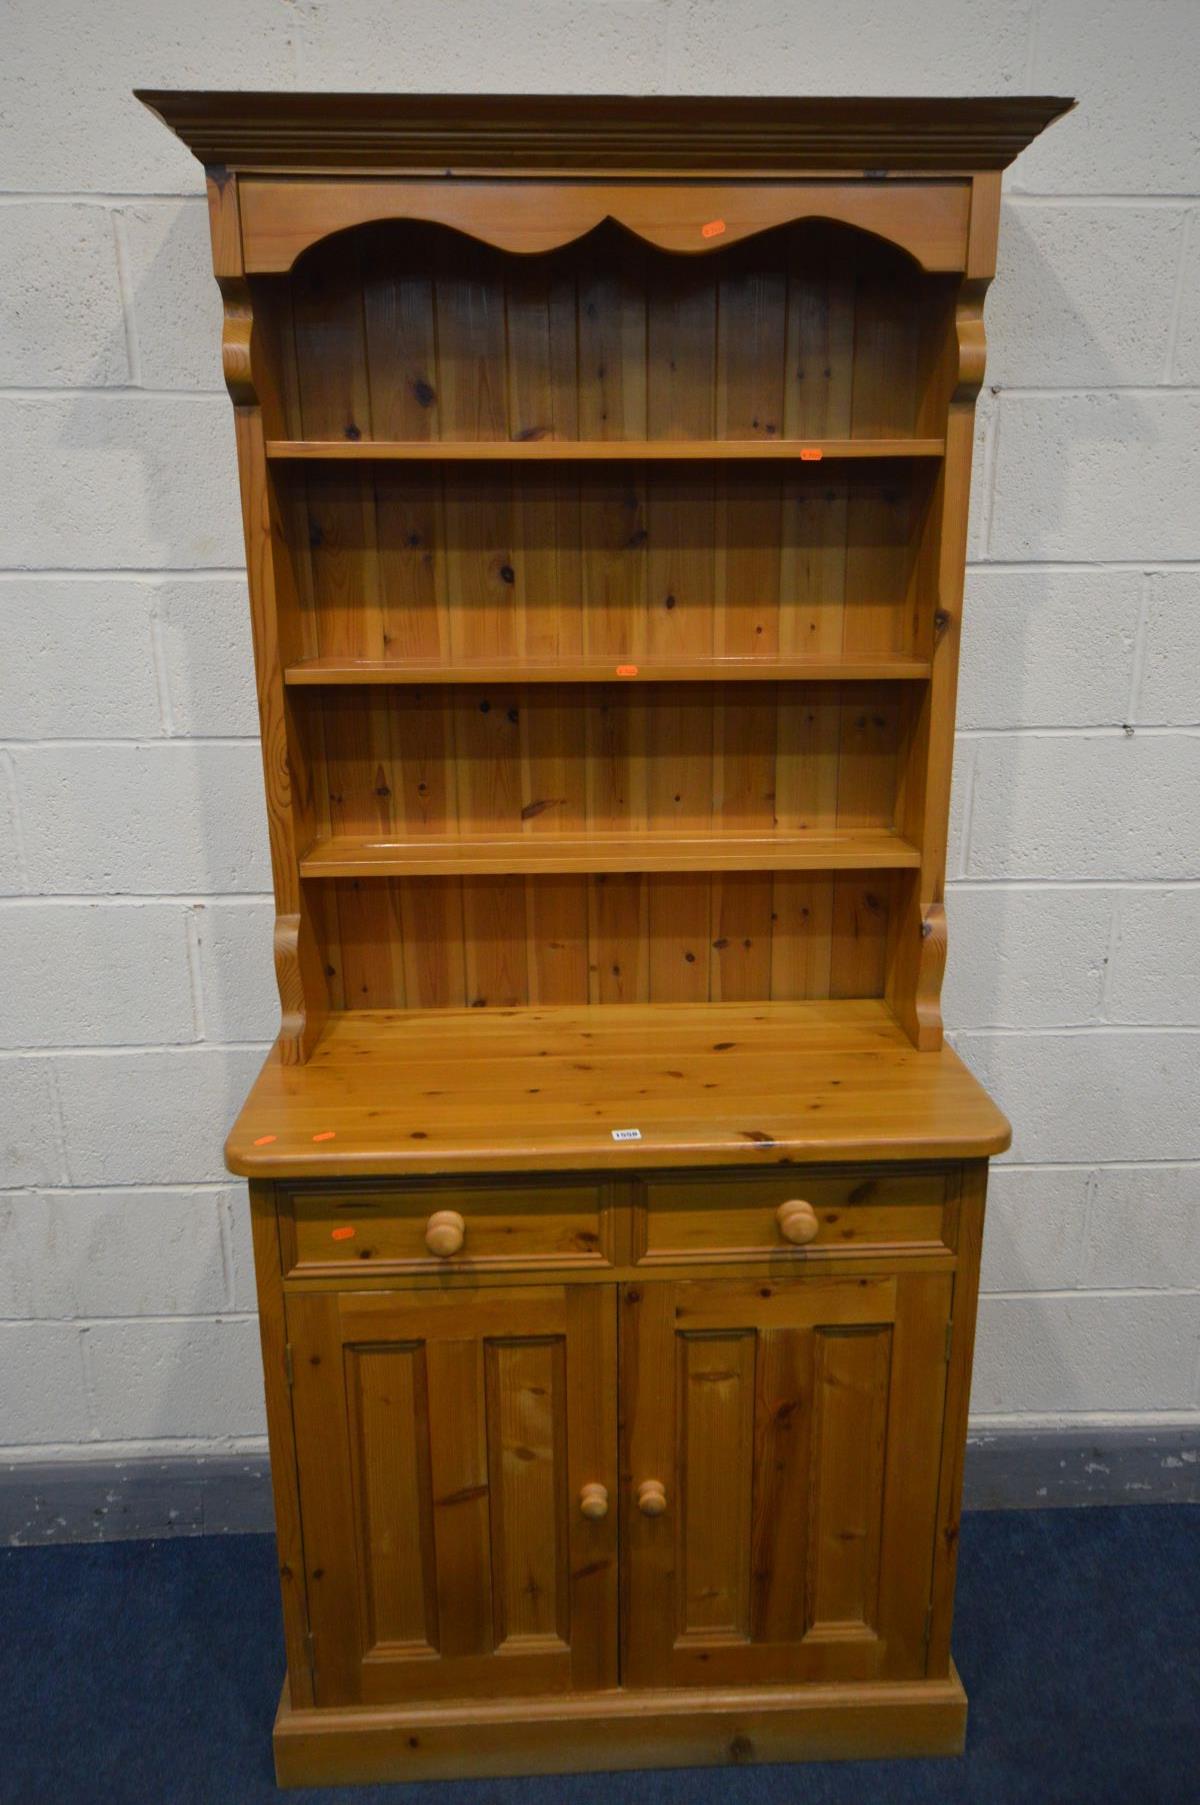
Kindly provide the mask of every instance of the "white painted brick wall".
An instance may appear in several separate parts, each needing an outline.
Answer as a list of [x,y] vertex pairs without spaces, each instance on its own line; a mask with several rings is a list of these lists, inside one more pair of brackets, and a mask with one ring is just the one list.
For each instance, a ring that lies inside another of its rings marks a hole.
[[8,569],[155,570],[166,568],[237,568],[245,559],[228,399],[218,395],[152,395],[126,389],[37,395],[0,395],[0,489],[7,501],[0,526],[0,557]]
[[26,581],[13,577],[0,584],[0,640],[5,654],[0,667],[0,720],[9,743],[59,738],[103,739],[156,737],[163,730],[153,654],[152,623],[153,590],[147,584],[125,578],[43,578],[31,574]]
[[947,973],[943,996],[943,1014],[950,1023],[970,1023],[976,1028],[1041,1028],[1099,1022],[1110,939],[1114,892],[1101,888],[1043,887],[967,887],[951,893],[948,905],[949,933],[954,952]]
[[[1194,561],[1200,558],[1200,509],[1180,505],[1184,497],[1200,494],[1200,393],[1195,390],[1122,388],[1115,391],[1043,392],[1021,391],[1002,395],[998,404],[988,555],[1002,564],[1027,560],[1127,562]],[[1113,383],[1112,370],[1104,371],[1105,384]]]
[[1180,309],[1175,338],[1175,348],[1171,369],[1172,380],[1183,383],[1200,381],[1200,225],[1194,210],[1189,214],[1188,233],[1188,250],[1183,269],[1180,290]]
[[1124,890],[1117,905],[1109,1002],[1109,1018],[1119,1022],[1194,1025],[1200,1016],[1200,888],[1156,888]]
[[1024,1163],[1065,1160],[1076,1163],[1189,1159],[1194,1152],[1197,1123],[1196,1099],[1200,1094],[1200,1036],[1192,1031],[1097,1027],[1070,1032],[1025,1030],[956,1034],[957,1047],[1015,1125],[1012,1157]]
[[1038,0],[1026,10],[1031,28],[1022,82],[1029,92],[1074,94],[1081,104],[1069,132],[1046,138],[1032,147],[1015,173],[1014,187],[1046,195],[1196,195],[1200,188],[1200,137],[1196,130],[1194,74],[1200,43],[1200,12],[1185,0]]
[[503,20],[486,0],[429,0],[400,10],[382,0],[133,0],[102,10],[78,0],[9,0],[0,87],[0,971],[0,1446],[17,1459],[260,1447],[263,1428],[245,1190],[222,1171],[221,1138],[275,1028],[267,865],[233,452],[199,167],[129,95],[133,85],[230,86],[231,76],[250,86],[629,91],[1077,93],[1082,104],[1009,172],[1000,273],[989,300],[990,368],[979,411],[952,845],[947,1013],[961,1051],[1014,1117],[1017,1141],[993,1172],[974,1412],[989,1423],[1195,1421],[1200,1417],[1200,155],[1195,99],[1200,13],[1188,0],[928,0],[917,12],[875,0],[804,9],[780,0],[703,0],[518,0]]
[[4,1010],[0,1023],[0,1044],[9,1049],[72,1045],[104,1047],[119,1043],[158,1044],[184,1043],[197,1037],[197,1028],[187,952],[187,911],[181,904],[135,903],[117,906],[108,898],[88,901],[18,900],[0,902],[0,968],[5,974]]
[[164,744],[48,742],[12,748],[27,888],[32,893],[154,894],[180,891],[263,891],[269,884],[259,750],[252,741],[175,740]]
[[[0,1220],[4,1221],[6,1258],[0,1273],[0,1305],[6,1318],[61,1319],[217,1314],[231,1303],[223,1241],[222,1193],[214,1190],[80,1190],[52,1192],[24,1191],[0,1200]],[[60,1257],[68,1249],[77,1257]]]
[[278,1027],[279,1005],[275,983],[273,947],[274,905],[268,900],[229,898],[197,906],[193,918],[202,984],[206,1033],[227,1042],[271,1040]]
[[44,201],[6,206],[0,227],[0,384],[7,388],[75,388],[128,383],[130,375],[114,244],[114,218],[108,211],[84,204],[51,205]]
[[1107,732],[1010,733],[977,739],[965,874],[974,878],[1115,879],[1194,877],[1200,836],[1200,732],[1126,734],[1119,730]]
[[989,1182],[988,1212],[981,1283],[985,1294],[1023,1294],[1074,1289],[1079,1277],[1091,1182],[1090,1172],[1084,1166],[1035,1167],[1001,1164],[994,1166]]
[[1120,386],[1157,384],[1163,376],[1176,308],[1176,286],[1188,210],[1185,203],[1141,207],[1013,199],[1003,210],[997,277],[988,298],[988,327],[994,348],[988,367],[989,383],[1005,387],[1094,387],[1105,378]]
[[0,1323],[0,1370],[4,1375],[3,1397],[6,1433],[12,1443],[41,1451],[47,1443],[76,1449],[89,1438],[93,1413],[83,1369],[82,1327],[72,1322],[19,1321]]
[[1194,1293],[1078,1292],[1029,1296],[986,1296],[981,1300],[973,1402],[976,1412],[986,1416],[1030,1412],[1111,1416],[1142,1411],[1151,1397],[1160,1412],[1184,1412],[1194,1405],[1200,1331]]
[[51,1065],[60,1108],[66,1165],[72,1184],[171,1185],[223,1180],[222,1147],[225,1135],[263,1059],[256,1049],[200,1046],[167,1050],[78,1052],[54,1056]]
[[258,723],[249,615],[244,578],[238,576],[169,581],[157,589],[154,605],[160,640],[168,731],[183,736],[243,737],[256,735]]
[[225,1436],[244,1438],[265,1435],[258,1325],[248,1316],[193,1318],[153,1318],[103,1321],[85,1325],[82,1331],[84,1359],[97,1436],[103,1442],[129,1442],[145,1436],[203,1439]]
[[1144,662],[1132,717],[1144,724],[1196,725],[1197,717],[1197,673],[1200,669],[1200,572],[1192,568],[1154,572],[1148,579],[1146,595]]
[[[1145,582],[1137,570],[1038,566],[1009,569],[975,565],[968,573],[958,715],[959,729],[1118,725],[1127,721]],[[1160,637],[1172,640],[1172,621]]]
[[1147,1168],[1111,1167],[1096,1173],[1089,1233],[1080,1274],[1083,1284],[1097,1288],[1131,1286],[1152,1290],[1194,1289],[1200,1285],[1200,1172],[1193,1166]]
[[130,351],[138,382],[148,388],[224,392],[221,358],[222,304],[216,284],[196,280],[197,272],[212,262],[206,201],[198,197],[191,205],[182,206],[176,201],[149,201],[113,210],[113,221],[124,253],[123,265],[130,298],[126,321]]

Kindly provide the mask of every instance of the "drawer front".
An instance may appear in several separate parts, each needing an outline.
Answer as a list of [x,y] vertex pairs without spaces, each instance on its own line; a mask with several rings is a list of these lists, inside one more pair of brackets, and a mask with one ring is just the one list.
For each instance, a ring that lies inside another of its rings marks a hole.
[[280,1195],[280,1219],[284,1272],[288,1275],[375,1273],[589,1268],[611,1265],[612,1212],[604,1182],[505,1185],[497,1181],[445,1186],[296,1187]]
[[640,1198],[635,1208],[634,1243],[639,1265],[719,1259],[827,1259],[858,1255],[952,1251],[956,1236],[949,1175],[943,1170],[825,1169],[795,1169],[778,1175],[723,1173],[648,1177],[639,1184]]

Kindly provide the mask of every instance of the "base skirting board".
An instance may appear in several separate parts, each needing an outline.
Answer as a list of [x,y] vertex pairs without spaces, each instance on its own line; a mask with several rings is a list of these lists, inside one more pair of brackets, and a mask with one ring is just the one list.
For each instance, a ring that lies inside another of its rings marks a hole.
[[0,1546],[112,1541],[184,1535],[269,1532],[274,1530],[269,1460],[265,1452],[260,1456],[186,1456],[0,1465]]
[[[200,1534],[272,1532],[273,1528],[269,1462],[263,1457],[209,1456],[0,1465],[0,1546],[106,1541]],[[1058,1428],[971,1432],[965,1462],[964,1507],[968,1509],[1012,1509],[1096,1505],[1200,1502],[1200,1425],[1164,1428]]]
[[665,1767],[962,1754],[968,1701],[953,1663],[947,1677],[922,1680],[664,1690],[614,1688],[549,1696],[293,1710],[285,1686],[273,1732],[276,1778],[282,1788]]
[[1200,1502],[1200,1424],[1165,1428],[1129,1426],[988,1431],[980,1428],[969,1433],[964,1472],[964,1507],[968,1509],[1044,1508],[1089,1505]]

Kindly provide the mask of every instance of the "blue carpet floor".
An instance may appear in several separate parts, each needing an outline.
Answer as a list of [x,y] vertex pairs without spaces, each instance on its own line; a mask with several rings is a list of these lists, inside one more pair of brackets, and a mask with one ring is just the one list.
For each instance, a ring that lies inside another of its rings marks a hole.
[[[964,1522],[955,1651],[971,1700],[967,1755],[961,1760],[699,1770],[301,1792],[296,1800],[346,1805],[650,1805],[892,1805],[947,1801],[1002,1805],[1200,1805],[1200,1506],[972,1514]],[[12,1805],[253,1805],[280,1797],[273,1788],[269,1735],[282,1670],[272,1542],[263,1536],[247,1536],[0,1551],[0,1801]]]

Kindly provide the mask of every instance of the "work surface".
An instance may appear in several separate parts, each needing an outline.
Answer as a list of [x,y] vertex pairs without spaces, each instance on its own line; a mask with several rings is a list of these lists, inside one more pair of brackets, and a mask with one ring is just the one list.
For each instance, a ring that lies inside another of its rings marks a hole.
[[231,1171],[261,1178],[486,1170],[573,1169],[889,1159],[978,1158],[1004,1151],[1011,1137],[1007,1122],[951,1049],[917,1053],[881,1003],[869,1001],[813,1003],[559,1007],[505,1010],[377,1011],[334,1016],[308,1064],[286,1066],[271,1054],[228,1140],[226,1152]]

